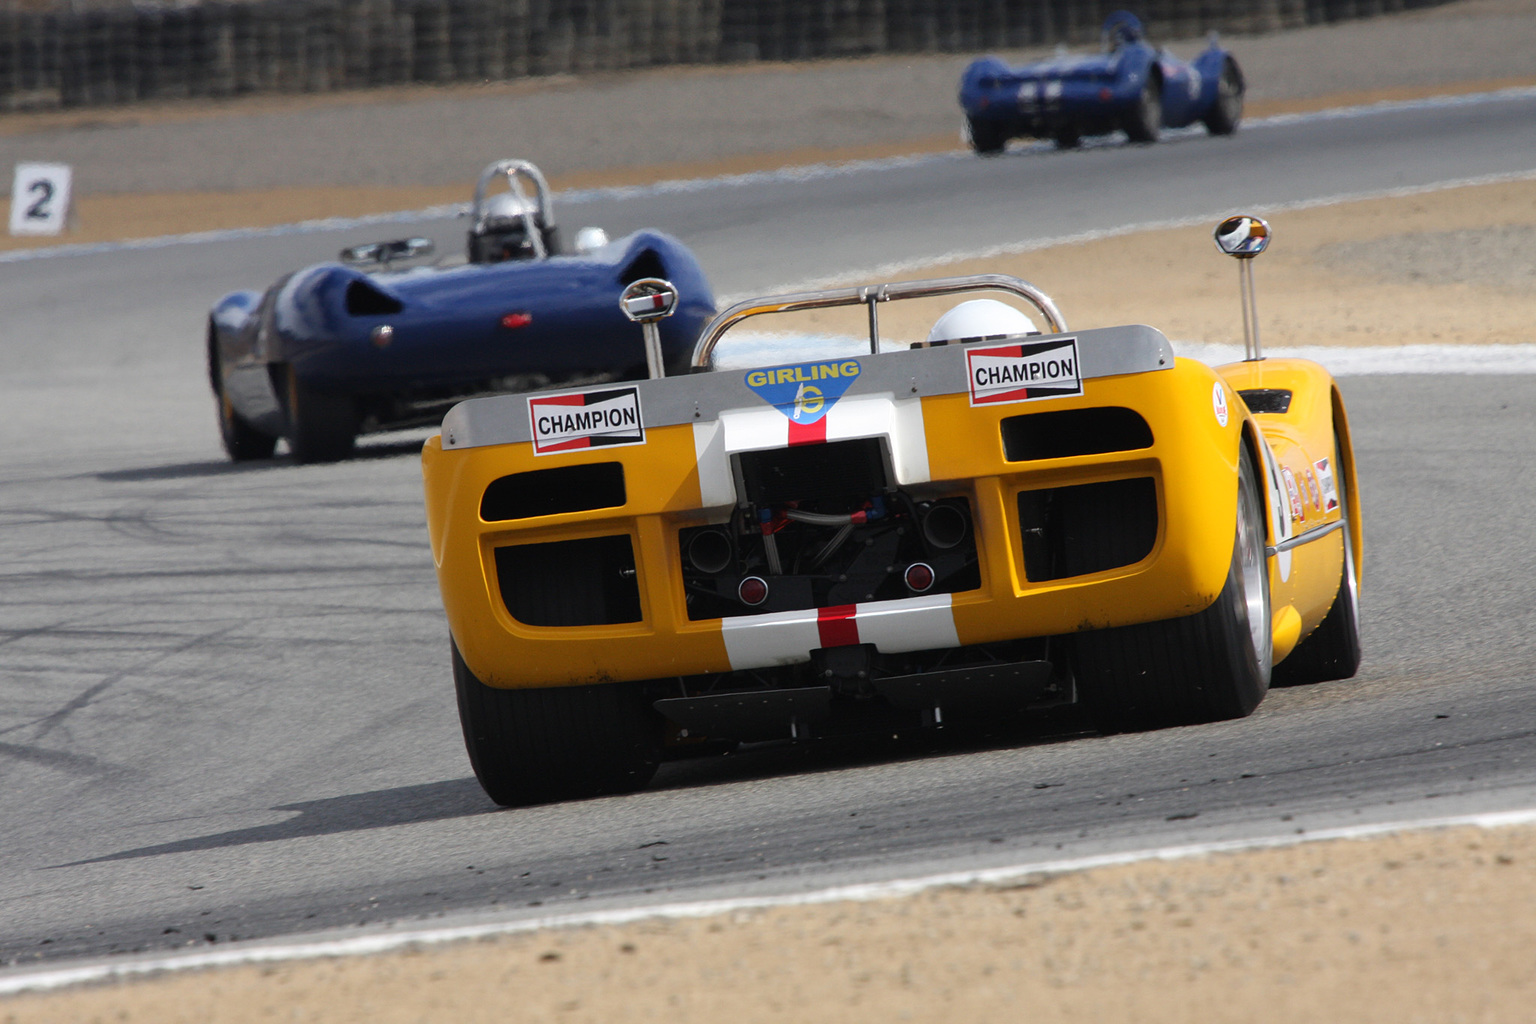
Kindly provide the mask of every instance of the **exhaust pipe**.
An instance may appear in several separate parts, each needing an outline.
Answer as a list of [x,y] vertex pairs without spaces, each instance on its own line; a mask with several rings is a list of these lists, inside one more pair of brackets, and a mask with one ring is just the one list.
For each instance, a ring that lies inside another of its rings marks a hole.
[[956,506],[951,504],[939,504],[931,507],[922,517],[921,526],[924,539],[933,549],[946,550],[956,547],[963,541],[969,528],[968,516]]
[[734,550],[730,539],[723,530],[710,529],[699,531],[690,539],[687,550],[688,560],[695,570],[706,575],[715,575],[724,571],[734,562]]

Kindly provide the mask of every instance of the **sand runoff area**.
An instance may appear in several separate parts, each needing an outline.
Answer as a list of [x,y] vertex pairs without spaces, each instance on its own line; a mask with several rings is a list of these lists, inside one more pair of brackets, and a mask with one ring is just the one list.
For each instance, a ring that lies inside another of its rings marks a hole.
[[652,919],[619,926],[562,928],[363,957],[327,958],[178,973],[0,1000],[0,1019],[9,1024],[71,1021],[242,1024],[270,1021],[395,1022],[770,1022],[919,1021],[944,1022],[1255,1022],[1529,1022],[1536,989],[1536,828],[1440,828],[1367,840],[1343,839],[1284,848],[1026,877],[1005,884],[931,889],[905,898],[746,910],[698,919]]
[[[1536,827],[1439,829],[1066,872],[997,886],[940,887],[904,897],[739,911],[708,917],[560,928],[360,957],[326,958],[179,972],[0,999],[2,1024],[53,1022],[459,1021],[700,1021],[1167,1021],[1529,1022],[1536,997]],[[1271,344],[1529,343],[1536,316],[1536,181],[1514,180],[1268,214],[1276,241],[1256,268],[1264,337]],[[1221,343],[1240,339],[1235,267],[1212,247],[1209,224],[1192,224],[903,270],[892,278],[997,271],[1023,276],[1051,292],[1076,328],[1149,321],[1176,339]],[[893,310],[882,321],[895,335],[923,333],[933,312]]]
[[[1254,268],[1262,341],[1267,348],[1291,346],[1512,345],[1536,341],[1536,176],[1296,209],[1227,211],[1262,213],[1272,228],[1272,244]],[[1074,330],[1141,322],[1157,327],[1176,343],[1242,344],[1237,265],[1214,248],[1211,219],[1016,251],[1005,250],[876,272],[873,277],[816,283],[832,285],[989,273],[1018,276],[1048,292]],[[892,303],[879,314],[883,338],[918,341],[953,299]],[[857,308],[783,316],[791,330],[859,337],[864,314]]]

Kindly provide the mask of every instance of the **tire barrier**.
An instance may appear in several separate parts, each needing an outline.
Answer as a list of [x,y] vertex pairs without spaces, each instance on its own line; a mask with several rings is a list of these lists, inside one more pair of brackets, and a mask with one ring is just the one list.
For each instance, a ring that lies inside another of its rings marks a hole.
[[13,4],[0,11],[0,110],[101,105],[258,93],[313,92],[397,84],[486,81],[682,64],[799,60],[888,53],[964,52],[1093,41],[1107,12],[1131,6],[1156,38],[1186,38],[1210,31],[1257,33],[1436,5],[1446,0],[1147,0],[1139,5],[1121,0],[254,0],[243,2],[24,11]]

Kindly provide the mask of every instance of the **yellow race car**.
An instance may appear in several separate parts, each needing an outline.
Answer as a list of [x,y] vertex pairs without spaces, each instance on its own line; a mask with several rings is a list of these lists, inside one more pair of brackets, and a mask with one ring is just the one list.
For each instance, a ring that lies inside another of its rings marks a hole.
[[[691,375],[650,379],[581,390],[478,398],[455,406],[423,450],[428,529],[452,637],[452,665],[469,759],[490,798],[508,805],[643,787],[662,759],[743,741],[928,725],[1079,700],[1105,732],[1217,720],[1250,714],[1275,678],[1298,683],[1353,675],[1360,658],[1356,599],[1362,552],[1356,475],[1344,405],[1331,374],[1312,361],[1257,358],[1217,368],[1176,356],[1160,331],[1138,325],[1070,332],[1048,296],[1016,278],[988,275],[751,299],[718,314],[696,342]],[[869,352],[734,370],[712,370],[718,339],[748,318],[843,306],[868,307]],[[928,339],[902,351],[880,351],[879,311],[893,301],[982,291],[1016,300],[967,300],[939,319]],[[667,282],[640,281],[625,293],[626,312],[644,324],[668,313]],[[1260,220],[1241,231],[1225,221],[1217,242],[1252,256],[1268,239]],[[1046,322],[1037,334],[1018,304]]]

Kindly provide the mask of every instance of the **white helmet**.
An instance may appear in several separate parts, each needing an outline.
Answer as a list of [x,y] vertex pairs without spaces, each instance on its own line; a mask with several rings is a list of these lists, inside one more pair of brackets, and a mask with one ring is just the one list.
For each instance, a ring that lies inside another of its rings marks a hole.
[[535,207],[533,203],[522,198],[512,192],[508,191],[495,194],[487,198],[481,212],[481,223],[487,227],[495,226],[504,227],[514,223],[520,223],[523,216],[535,214]]
[[1031,319],[1023,312],[996,299],[976,299],[960,303],[946,312],[936,321],[927,338],[928,344],[970,341],[1040,333]]
[[536,255],[528,238],[528,222],[537,223],[537,206],[508,190],[488,197],[478,212],[476,223],[471,228],[469,240],[469,258],[471,262],[497,262],[510,259],[525,259]]

